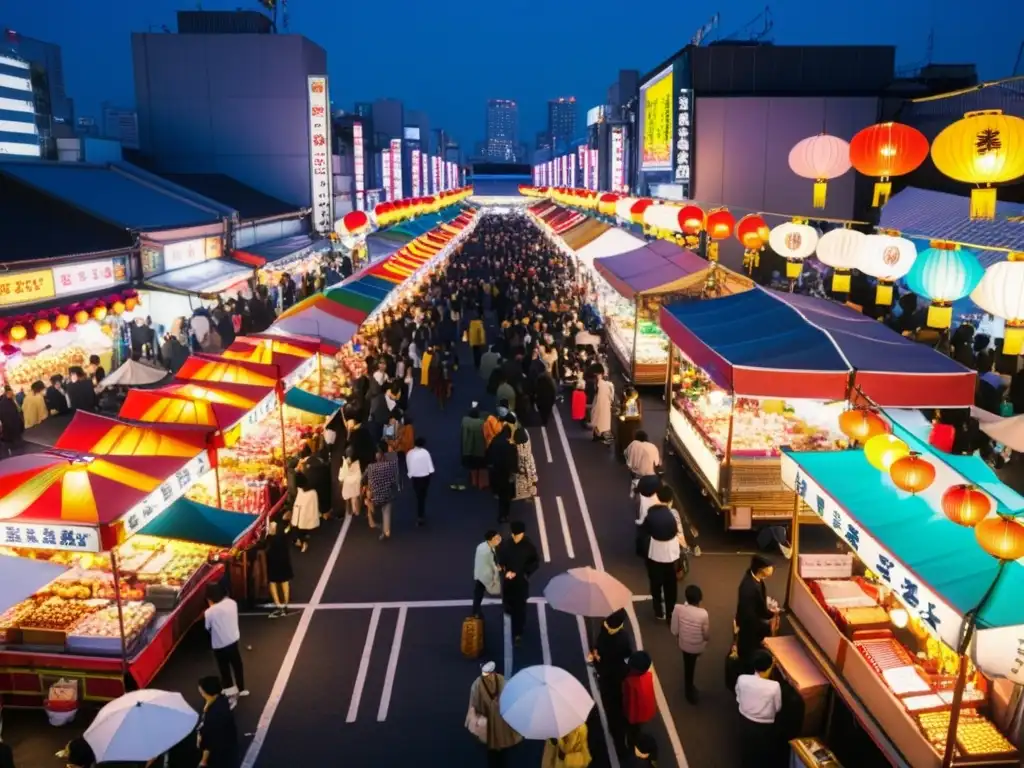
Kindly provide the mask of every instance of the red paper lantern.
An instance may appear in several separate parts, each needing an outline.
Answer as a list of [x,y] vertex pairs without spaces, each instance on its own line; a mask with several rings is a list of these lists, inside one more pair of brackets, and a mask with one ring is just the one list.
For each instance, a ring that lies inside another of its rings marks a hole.
[[695,205],[686,205],[681,208],[677,214],[677,218],[681,232],[685,235],[694,236],[698,235],[704,227],[705,214],[701,208]]
[[763,218],[757,214],[748,214],[741,219],[736,227],[736,237],[743,245],[746,250],[760,250],[767,244],[770,233],[770,229]]
[[902,490],[914,494],[926,490],[934,482],[936,475],[936,469],[931,463],[921,458],[919,454],[912,452],[907,456],[897,459],[890,467],[890,476],[896,486]]
[[713,240],[722,240],[731,236],[735,225],[735,217],[726,209],[721,209],[709,213],[707,217],[706,228],[709,237]]
[[887,433],[888,429],[885,421],[873,411],[861,408],[844,411],[839,417],[838,421],[840,430],[852,441],[864,443],[874,436]]
[[369,220],[365,212],[361,211],[351,211],[343,217],[342,222],[344,229],[350,233],[361,231],[369,226]]
[[850,143],[850,161],[854,168],[864,175],[879,178],[874,189],[874,206],[885,205],[891,191],[890,177],[908,174],[919,167],[929,155],[929,143],[924,134],[912,127],[901,123],[887,122],[869,126],[856,133]]
[[1001,560],[1014,561],[1024,557],[1024,526],[1015,517],[1001,516],[984,519],[975,526],[975,535],[980,546],[990,555]]
[[941,506],[944,513],[950,520],[959,525],[967,527],[974,527],[987,517],[991,509],[991,499],[974,485],[965,484],[950,487],[943,494],[941,500]]

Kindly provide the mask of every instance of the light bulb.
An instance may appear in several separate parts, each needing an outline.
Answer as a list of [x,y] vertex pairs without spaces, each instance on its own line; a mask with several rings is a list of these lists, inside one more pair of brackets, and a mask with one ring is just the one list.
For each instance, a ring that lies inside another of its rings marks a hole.
[[889,618],[894,626],[899,629],[905,628],[908,624],[909,620],[909,614],[904,608],[894,608],[889,613]]

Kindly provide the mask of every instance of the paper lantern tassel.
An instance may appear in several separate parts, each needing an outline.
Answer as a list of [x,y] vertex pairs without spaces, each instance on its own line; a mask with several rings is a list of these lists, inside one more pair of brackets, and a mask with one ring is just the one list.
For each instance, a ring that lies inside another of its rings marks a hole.
[[893,298],[893,284],[879,281],[876,288],[876,305],[881,306],[891,306]]
[[991,220],[995,218],[996,210],[996,189],[991,187],[973,189],[971,193],[970,210],[970,219],[986,219]]
[[814,185],[813,192],[813,207],[819,209],[823,209],[826,205],[827,183],[825,179],[817,179]]
[[838,293],[849,293],[851,285],[851,273],[847,270],[840,270],[838,269],[834,271],[832,279],[832,291]]
[[786,277],[791,280],[796,280],[801,276],[803,269],[803,263],[799,260],[787,260],[786,265]]
[[1013,324],[1007,320],[1005,328],[1003,349],[1003,353],[1009,355],[1019,355],[1024,347],[1024,325]]
[[945,329],[950,327],[952,320],[952,305],[947,303],[934,303],[929,306],[927,317],[927,326],[936,329]]
[[873,207],[881,207],[888,203],[891,192],[891,182],[887,181],[880,181],[875,183],[872,203]]
[[707,247],[707,257],[709,262],[718,262],[719,258],[718,249],[718,243],[713,241],[709,241]]

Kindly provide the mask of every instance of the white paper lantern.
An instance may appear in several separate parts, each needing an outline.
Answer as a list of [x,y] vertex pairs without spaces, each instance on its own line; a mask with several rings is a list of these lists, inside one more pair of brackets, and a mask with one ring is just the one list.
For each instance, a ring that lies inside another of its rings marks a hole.
[[680,208],[679,206],[666,204],[656,204],[648,207],[644,212],[644,223],[648,226],[663,232],[679,232],[678,215]]
[[631,210],[633,205],[637,202],[638,198],[630,197],[626,197],[617,201],[615,210],[617,218],[627,223],[631,221]]
[[1006,325],[1003,350],[1005,354],[1020,355],[1024,342],[1024,261],[1006,261],[991,265],[986,271],[980,282],[971,294],[971,299],[980,307],[987,312],[1006,321]]
[[856,230],[845,228],[837,228],[825,233],[818,241],[816,252],[817,258],[824,264],[834,269],[832,288],[835,292],[847,293],[850,289],[850,270],[858,267],[862,249],[866,235]]
[[802,261],[814,253],[819,237],[817,230],[808,225],[795,222],[786,222],[773,228],[769,235],[769,244],[774,252],[787,260],[786,274],[788,279],[795,279],[800,276],[802,269]]
[[872,234],[865,237],[858,265],[860,271],[875,278],[879,281],[876,291],[876,305],[892,305],[892,284],[906,275],[912,267],[917,257],[917,249],[913,242],[903,237],[879,234]]
[[815,208],[824,208],[826,204],[826,193],[827,181],[843,175],[851,168],[849,143],[837,137],[825,134],[821,134],[803,139],[791,149],[788,159],[791,170],[801,177],[814,180],[813,204]]

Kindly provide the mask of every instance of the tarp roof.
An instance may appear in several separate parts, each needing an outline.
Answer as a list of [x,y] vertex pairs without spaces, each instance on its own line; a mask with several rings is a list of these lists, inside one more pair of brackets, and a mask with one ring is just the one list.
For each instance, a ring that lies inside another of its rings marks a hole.
[[595,260],[595,267],[622,296],[632,299],[637,294],[663,292],[670,289],[674,283],[692,274],[706,270],[709,263],[694,253],[667,241],[659,240],[647,244],[635,250]]
[[207,427],[217,430],[227,430],[244,417],[250,408],[214,403],[209,400],[173,394],[167,391],[130,389],[119,411],[119,418],[162,424],[193,425]]
[[0,554],[0,613],[23,601],[69,570],[68,566],[41,560],[11,555]]
[[612,227],[575,252],[577,257],[585,263],[589,264],[598,259],[634,250],[643,246],[645,241],[617,227]]
[[337,401],[294,387],[285,395],[285,404],[293,408],[324,417],[330,417],[341,408],[342,404]]
[[202,203],[175,193],[176,186],[151,175],[124,165],[104,165],[40,161],[7,161],[0,163],[0,172],[52,197],[70,204],[107,222],[135,231],[151,231],[196,226],[215,223],[230,215],[230,209],[214,201]]
[[159,173],[162,177],[204,196],[217,201],[237,210],[241,219],[246,220],[282,216],[293,213],[299,216],[303,211],[302,207],[281,200],[245,184],[225,174],[213,173]]
[[93,455],[132,456],[150,457],[159,456],[186,458],[191,459],[207,448],[210,429],[156,424],[137,424],[78,410],[69,424],[54,445],[55,449],[76,451]]
[[586,217],[583,222],[568,231],[561,234],[563,240],[568,247],[574,251],[578,251],[601,235],[609,229],[610,225],[594,218]]
[[852,374],[854,384],[877,405],[893,407],[966,407],[973,403],[975,374],[938,352],[900,336],[882,324],[835,302],[756,288],[752,291],[706,301],[677,303],[661,307],[660,326],[685,355],[707,371],[718,385],[738,395],[822,399],[845,399]]
[[561,219],[556,223],[551,223],[552,231],[556,234],[561,235],[583,224],[588,219],[584,214],[576,211],[570,211],[568,216]]
[[212,259],[190,266],[159,274],[146,278],[146,282],[156,288],[182,293],[201,294],[215,294],[247,280],[253,273],[254,267],[229,259]]
[[246,361],[234,360],[215,355],[195,354],[188,357],[176,374],[177,378],[211,382],[232,383],[261,386],[275,386],[282,374],[276,365],[259,364]]
[[400,248],[412,238],[408,236],[395,233],[393,237],[385,237],[381,234],[374,233],[366,237],[366,243],[368,255],[368,259],[370,263],[375,263],[385,258]]
[[248,530],[259,521],[258,515],[228,511],[205,505],[180,497],[162,514],[144,526],[139,532],[145,535],[194,543],[223,548],[229,548],[239,541]]
[[318,236],[306,234],[298,234],[251,246],[241,249],[236,249],[233,253],[235,257],[256,267],[260,267],[287,260],[303,251],[314,251],[318,249],[328,249],[329,241]]

